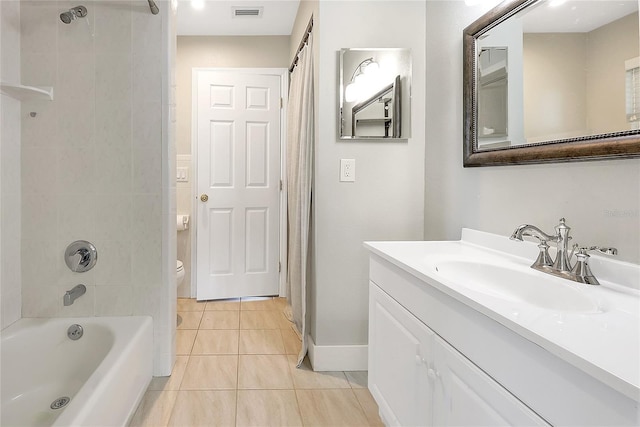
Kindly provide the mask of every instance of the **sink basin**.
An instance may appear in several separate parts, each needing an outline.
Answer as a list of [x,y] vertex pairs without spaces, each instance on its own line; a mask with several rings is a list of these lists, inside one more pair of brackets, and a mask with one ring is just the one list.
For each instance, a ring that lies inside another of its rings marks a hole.
[[542,277],[533,270],[515,265],[507,265],[462,259],[436,261],[433,266],[437,274],[470,290],[500,299],[530,304],[544,309],[569,312],[593,313],[602,311],[596,301],[577,285],[562,279]]

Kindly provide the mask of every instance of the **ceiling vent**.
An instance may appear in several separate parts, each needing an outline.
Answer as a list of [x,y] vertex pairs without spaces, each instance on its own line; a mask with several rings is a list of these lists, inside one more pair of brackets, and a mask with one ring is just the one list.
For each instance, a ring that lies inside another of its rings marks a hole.
[[232,7],[232,18],[258,18],[262,17],[263,13],[263,7]]

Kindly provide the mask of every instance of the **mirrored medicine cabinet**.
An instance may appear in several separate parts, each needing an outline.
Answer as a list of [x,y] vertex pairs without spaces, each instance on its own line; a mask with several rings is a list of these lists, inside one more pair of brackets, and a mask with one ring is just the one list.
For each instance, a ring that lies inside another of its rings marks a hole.
[[343,140],[405,140],[410,137],[411,65],[410,49],[394,48],[364,49],[345,48],[340,51],[340,62],[338,120],[339,138]]

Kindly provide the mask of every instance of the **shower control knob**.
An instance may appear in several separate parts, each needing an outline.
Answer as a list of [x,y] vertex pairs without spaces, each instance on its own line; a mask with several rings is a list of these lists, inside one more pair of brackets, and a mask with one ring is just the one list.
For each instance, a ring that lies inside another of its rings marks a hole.
[[207,194],[203,194],[200,196],[200,200],[203,202],[207,202],[208,200],[208,196]]

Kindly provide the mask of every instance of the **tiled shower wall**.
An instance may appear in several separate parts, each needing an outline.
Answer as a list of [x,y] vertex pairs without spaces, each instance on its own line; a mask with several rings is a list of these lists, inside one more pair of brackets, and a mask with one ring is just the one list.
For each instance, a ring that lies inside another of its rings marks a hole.
[[[163,283],[162,245],[163,227],[163,197],[163,72],[166,68],[167,30],[167,3],[158,1],[162,14],[152,15],[146,1],[83,1],[89,15],[64,25],[58,15],[79,2],[23,1],[21,5],[21,59],[23,84],[54,87],[54,101],[31,101],[22,103],[22,317],[67,316],[150,315],[154,317],[155,373],[170,359],[173,328],[170,321],[170,292]],[[66,246],[79,238],[94,243],[98,251],[98,264],[87,273],[73,273],[65,265],[63,257]],[[62,303],[63,293],[80,283],[87,285],[87,293],[66,308]]]
[[[0,219],[1,246],[0,251],[0,272],[1,328],[3,329],[21,317],[20,238],[20,101],[1,94],[0,103]],[[18,83],[20,79],[20,34],[19,30],[20,6],[17,1],[0,1],[0,81],[12,83]]]

